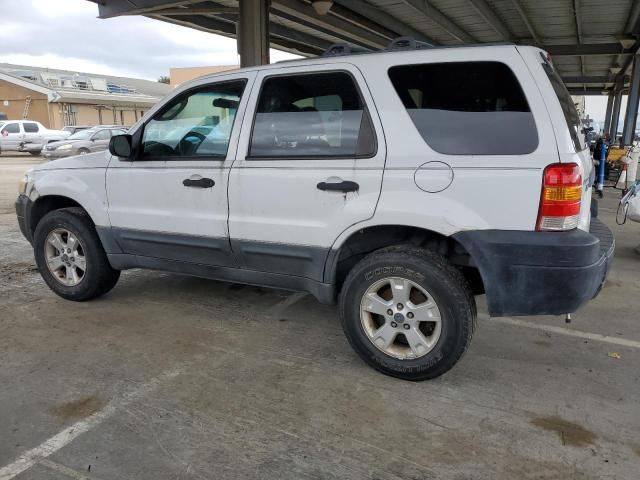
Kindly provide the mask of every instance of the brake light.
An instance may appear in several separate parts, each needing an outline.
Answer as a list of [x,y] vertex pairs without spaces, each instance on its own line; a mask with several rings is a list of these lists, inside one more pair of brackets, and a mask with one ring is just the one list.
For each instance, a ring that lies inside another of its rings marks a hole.
[[569,164],[551,164],[545,168],[543,176],[543,184],[536,230],[541,231],[562,231],[577,228],[580,211],[582,192],[582,179],[578,165],[574,163]]

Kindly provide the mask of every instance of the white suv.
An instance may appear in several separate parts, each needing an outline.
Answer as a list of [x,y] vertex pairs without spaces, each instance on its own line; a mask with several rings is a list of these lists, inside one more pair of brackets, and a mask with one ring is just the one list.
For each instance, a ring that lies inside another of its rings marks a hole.
[[129,134],[112,137],[110,151],[55,161],[32,170],[23,181],[16,208],[23,233],[33,244],[37,264],[47,285],[63,298],[79,301],[94,298],[114,288],[121,270],[142,267],[235,282],[311,292],[320,302],[337,302],[347,338],[364,361],[387,374],[413,380],[432,378],[448,371],[468,348],[477,318],[473,295],[485,292],[491,316],[571,313],[598,293],[614,252],[611,231],[590,215],[593,168],[573,103],[546,54],[537,48],[505,45],[415,50],[317,58],[227,72],[200,78],[180,87],[132,127]]
[[28,120],[9,120],[5,121],[0,121],[0,153],[11,151],[28,152],[34,155],[39,155],[45,145],[50,142],[62,140],[69,136],[70,132],[59,130],[46,129],[40,122]]

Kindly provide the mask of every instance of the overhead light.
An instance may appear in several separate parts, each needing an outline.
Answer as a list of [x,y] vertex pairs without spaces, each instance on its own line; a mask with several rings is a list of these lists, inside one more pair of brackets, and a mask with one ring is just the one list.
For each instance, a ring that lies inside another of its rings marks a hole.
[[620,43],[624,49],[628,49],[632,47],[635,43],[635,39],[633,38],[620,38],[619,41]]
[[312,2],[312,6],[318,15],[326,15],[329,11],[333,5],[333,1],[331,0],[313,0]]
[[609,68],[610,72],[614,75],[617,75],[622,69],[621,67],[611,67]]

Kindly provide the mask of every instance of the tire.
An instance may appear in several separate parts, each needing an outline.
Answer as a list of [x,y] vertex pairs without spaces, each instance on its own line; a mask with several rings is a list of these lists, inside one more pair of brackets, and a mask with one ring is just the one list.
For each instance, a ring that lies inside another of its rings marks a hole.
[[87,149],[85,148],[81,148],[78,150],[78,154],[80,155],[84,155],[89,153],[91,152]]
[[[457,363],[469,346],[476,323],[476,305],[469,286],[462,274],[443,257],[431,251],[407,246],[394,246],[377,251],[367,256],[354,266],[345,279],[339,301],[340,316],[346,337],[357,354],[368,364],[382,373],[407,380],[417,381],[435,378],[445,373]],[[405,305],[395,303],[404,293],[411,298]],[[387,338],[395,338],[390,345]],[[387,304],[380,304],[378,299],[382,299]],[[420,317],[430,319],[425,321],[419,321]],[[371,311],[381,311],[382,316]],[[440,321],[429,321],[439,317]],[[398,312],[403,318],[397,317]]]
[[[78,207],[71,207],[52,211],[45,215],[37,225],[34,235],[34,253],[37,266],[43,278],[51,290],[63,298],[74,301],[84,301],[96,298],[110,291],[116,284],[120,275],[120,271],[113,269],[109,263],[92,221],[86,211]],[[76,238],[75,246],[79,244],[75,258],[70,254],[64,260],[68,262],[77,261],[69,268],[63,264],[59,270],[54,271],[49,267],[48,257],[52,265],[54,261],[59,263],[63,256],[49,239],[54,240],[57,234],[69,246],[69,234]],[[65,283],[64,277],[73,277],[79,282]],[[79,259],[83,259],[84,270],[79,267]],[[74,275],[64,273],[76,271]],[[66,237],[64,233],[57,232],[67,232]]]

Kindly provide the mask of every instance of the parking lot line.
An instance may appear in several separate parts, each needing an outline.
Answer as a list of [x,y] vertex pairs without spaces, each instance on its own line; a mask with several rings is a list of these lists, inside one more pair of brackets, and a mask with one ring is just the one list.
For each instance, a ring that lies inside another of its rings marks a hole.
[[631,340],[623,338],[612,337],[599,334],[570,329],[562,327],[533,322],[507,317],[502,317],[498,318],[490,318],[488,321],[523,327],[575,337],[585,339],[603,342],[633,348],[640,348],[640,341]]
[[34,448],[26,452],[12,463],[0,468],[0,480],[10,480],[73,441],[74,439],[96,427],[110,417],[119,409],[138,399],[143,397],[154,390],[164,381],[175,377],[181,373],[183,369],[173,369],[164,372],[160,375],[121,396],[110,401],[103,409],[88,417],[73,424]]
[[66,466],[52,461],[48,459],[42,459],[38,461],[38,464],[46,467],[73,479],[78,480],[99,480],[95,477],[85,475],[77,471]]

